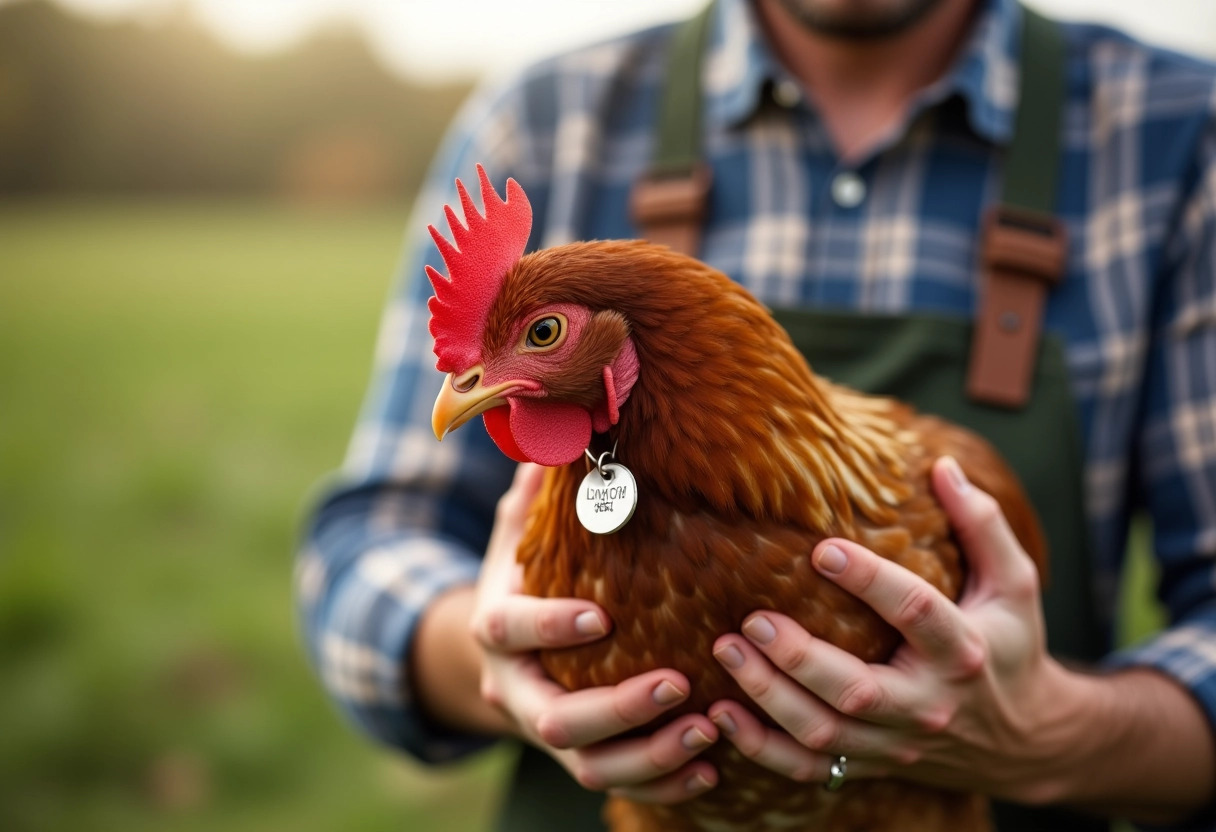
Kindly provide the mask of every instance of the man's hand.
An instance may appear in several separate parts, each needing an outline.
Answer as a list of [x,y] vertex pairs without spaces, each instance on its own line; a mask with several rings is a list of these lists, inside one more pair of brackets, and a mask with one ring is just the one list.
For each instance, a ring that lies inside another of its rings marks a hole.
[[745,636],[725,635],[715,643],[714,654],[752,698],[786,730],[770,730],[734,701],[720,701],[709,708],[710,717],[745,755],[778,772],[803,781],[826,781],[831,760],[847,756],[847,779],[896,777],[1034,804],[1068,802],[1153,823],[1178,821],[1211,799],[1212,749],[1205,718],[1193,700],[1173,681],[1146,669],[1100,677],[1069,671],[1047,654],[1037,572],[991,497],[970,485],[955,461],[944,457],[933,467],[934,488],[952,522],[972,571],[958,607],[920,577],[856,544],[841,540],[822,541],[811,557],[818,571],[867,603],[906,638],[888,665],[871,665],[809,634],[793,620],[773,612],[755,612],[742,625]]
[[570,598],[544,599],[518,594],[520,574],[515,558],[527,511],[540,486],[543,470],[540,466],[522,464],[510,489],[500,502],[472,614],[471,632],[483,649],[481,688],[483,699],[502,710],[514,733],[556,758],[584,788],[610,791],[637,801],[671,803],[694,797],[715,785],[718,777],[710,763],[689,761],[718,738],[716,727],[703,714],[684,715],[650,736],[620,740],[612,737],[647,723],[688,696],[690,682],[680,673],[667,669],[651,671],[613,686],[569,692],[547,677],[533,651],[584,644],[604,636],[612,625],[603,610],[591,602]]
[[835,539],[822,542],[811,557],[819,572],[868,604],[906,639],[888,665],[871,665],[811,635],[786,616],[770,612],[754,613],[742,626],[747,639],[731,634],[718,640],[714,654],[744,688],[789,734],[769,730],[734,702],[717,702],[709,713],[744,752],[775,769],[803,779],[825,779],[829,760],[846,755],[849,780],[893,776],[1034,803],[1056,799],[1063,766],[1076,759],[1076,743],[1086,743],[1072,728],[1085,704],[1083,678],[1067,672],[1047,654],[1036,569],[1009,529],[994,499],[969,485],[955,461],[946,457],[934,467],[934,487],[953,523],[971,568],[969,583],[959,607],[914,574],[856,544]]

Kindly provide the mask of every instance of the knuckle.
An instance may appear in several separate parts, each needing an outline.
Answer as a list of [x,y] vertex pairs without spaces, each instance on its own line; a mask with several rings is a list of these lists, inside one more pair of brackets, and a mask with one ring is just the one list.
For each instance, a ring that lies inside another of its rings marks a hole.
[[687,754],[681,748],[670,742],[665,742],[661,735],[655,735],[647,745],[646,758],[649,768],[657,775],[668,771],[680,763]]
[[882,697],[880,689],[872,680],[864,679],[848,685],[843,691],[838,704],[838,710],[847,715],[857,717],[868,715],[875,711],[880,703]]
[[613,700],[613,713],[621,723],[630,726],[640,725],[648,721],[653,716],[652,709],[647,706],[647,701],[641,700],[637,697],[618,693]]
[[917,587],[907,593],[901,601],[897,609],[894,623],[898,629],[919,629],[932,622],[936,614],[937,608],[936,599],[922,587]]
[[792,676],[797,677],[804,674],[812,666],[811,648],[804,642],[787,647],[780,655],[778,661],[779,666]]
[[937,735],[944,733],[953,721],[956,711],[954,707],[938,707],[920,715],[917,719],[917,727],[926,734]]
[[866,593],[873,585],[878,575],[878,564],[874,562],[873,557],[863,557],[861,558],[852,558],[850,565],[856,564],[853,569],[854,585],[858,593]]
[[581,760],[574,764],[571,773],[575,780],[585,789],[593,791],[600,791],[604,789],[607,784],[601,774],[585,761]]
[[803,764],[797,766],[789,772],[789,778],[797,782],[808,783],[817,779],[817,772],[814,766],[809,764]]
[[831,749],[838,743],[840,736],[839,724],[833,719],[824,719],[812,723],[798,732],[796,736],[801,744],[814,751],[827,751]]
[[1040,584],[1037,570],[1028,556],[1023,555],[1017,558],[1016,566],[1013,566],[1008,584],[1008,590],[1012,596],[1025,600],[1038,597],[1040,593]]
[[493,609],[483,614],[480,619],[480,638],[486,646],[499,647],[505,644],[507,637],[506,613],[500,609]]
[[554,644],[560,640],[562,627],[560,615],[555,610],[545,609],[538,614],[536,620],[536,631],[539,640],[547,644]]
[[902,766],[910,766],[919,762],[923,757],[923,753],[919,750],[915,748],[906,748],[895,749],[892,756],[895,762]]
[[971,513],[971,523],[978,527],[988,527],[1001,521],[1003,514],[997,501],[989,494],[977,491]]
[[774,678],[772,674],[764,673],[745,680],[740,684],[752,699],[758,702],[765,702],[771,699],[774,689]]
[[761,734],[754,734],[750,732],[741,732],[731,738],[731,741],[743,756],[749,759],[754,759],[758,757],[764,749],[765,745],[764,736]]
[[989,648],[986,641],[978,635],[973,635],[967,638],[965,646],[958,660],[958,672],[961,678],[966,679],[974,678],[982,673],[988,663],[989,657]]
[[501,707],[503,704],[503,699],[495,680],[489,675],[483,672],[480,679],[480,695],[485,702],[496,707]]
[[550,714],[546,713],[539,716],[534,723],[534,729],[538,737],[547,744],[555,748],[569,748],[571,744],[570,733],[560,720]]

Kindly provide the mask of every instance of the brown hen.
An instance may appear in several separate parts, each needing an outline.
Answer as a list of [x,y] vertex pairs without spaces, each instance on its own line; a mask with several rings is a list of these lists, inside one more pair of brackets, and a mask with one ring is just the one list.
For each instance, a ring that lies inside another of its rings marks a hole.
[[[822,538],[837,536],[855,540],[921,576],[954,600],[962,590],[963,566],[946,517],[930,490],[929,467],[942,454],[955,456],[971,480],[998,500],[1015,533],[1042,571],[1046,550],[1035,516],[1015,477],[984,439],[887,398],[862,395],[817,377],[764,307],[723,273],[664,248],[636,241],[574,243],[520,257],[530,216],[522,190],[509,181],[507,202],[500,202],[480,169],[487,217],[480,217],[461,187],[468,230],[448,216],[460,250],[440,242],[452,280],[431,272],[438,300],[431,302],[440,368],[452,373],[435,407],[437,435],[481,413],[498,446],[513,457],[552,464],[517,556],[524,568],[524,591],[538,596],[576,596],[600,603],[615,624],[611,635],[587,646],[542,652],[543,667],[567,689],[614,684],[654,668],[673,667],[689,677],[692,693],[684,704],[645,728],[647,732],[685,712],[704,712],[720,698],[751,702],[711,656],[713,642],[759,608],[783,611],[815,635],[870,662],[885,662],[901,642],[897,633],[866,606],[816,573],[809,554]],[[720,770],[719,786],[702,796],[676,806],[648,806],[612,798],[605,813],[613,832],[812,830],[983,830],[991,828],[985,799],[895,780],[851,782],[835,793],[784,778],[745,759],[725,742],[702,754]],[[616,534],[592,535],[576,519],[575,496],[588,469],[582,453],[587,444],[616,453],[636,478],[639,501],[634,517]],[[464,283],[464,304],[451,300]]]

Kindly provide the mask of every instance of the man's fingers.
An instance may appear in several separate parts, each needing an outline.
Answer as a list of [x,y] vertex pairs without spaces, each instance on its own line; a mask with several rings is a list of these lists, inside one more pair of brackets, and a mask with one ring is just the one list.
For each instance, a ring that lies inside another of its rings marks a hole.
[[835,538],[819,543],[811,557],[819,572],[863,601],[904,636],[912,648],[938,666],[962,673],[977,671],[985,659],[981,641],[955,604],[929,583],[898,564],[880,557],[861,545]]
[[827,782],[830,766],[835,757],[807,749],[783,731],[771,729],[763,724],[739,704],[728,700],[723,700],[712,705],[707,714],[721,732],[744,756],[773,771],[798,782]]
[[482,696],[489,702],[501,708],[517,726],[519,734],[528,740],[535,736],[534,724],[548,709],[551,702],[565,693],[564,689],[546,675],[535,655],[527,653],[509,654],[485,651],[481,686]]
[[473,634],[485,647],[503,652],[517,652],[578,645],[600,638],[609,631],[611,624],[606,614],[594,603],[571,598],[540,598],[524,595],[508,595],[488,604],[488,608],[477,612],[471,624]]
[[680,718],[649,736],[617,741],[604,742],[581,751],[574,760],[574,775],[586,788],[602,789],[643,784],[674,772],[718,740],[718,730],[708,718],[700,714],[691,714]]
[[717,785],[718,775],[713,766],[706,761],[697,761],[686,766],[676,772],[665,777],[635,786],[615,788],[610,790],[610,794],[638,803],[666,804],[675,804],[701,795]]
[[664,669],[649,672],[629,679],[617,685],[586,689],[559,695],[550,700],[546,708],[535,717],[534,731],[543,742],[556,748],[576,748],[596,743],[647,723],[688,696],[690,683],[683,675],[673,670]]
[[898,726],[917,724],[912,715],[917,697],[901,674],[893,673],[885,666],[873,666],[829,643],[813,636],[792,619],[774,612],[760,612],[747,617],[742,626],[743,634],[780,670],[836,710],[848,716],[870,722]]
[[946,511],[962,545],[964,555],[974,571],[977,584],[998,594],[1023,596],[1037,598],[1039,594],[1038,574],[1033,562],[1020,545],[995,499],[971,484],[955,459],[947,456],[936,460],[932,474],[935,492]]
[[889,745],[888,729],[847,717],[831,708],[773,665],[747,641],[732,633],[718,639],[714,647],[714,656],[749,696],[799,743],[813,751],[832,754],[847,754],[860,753],[873,756],[885,754]]

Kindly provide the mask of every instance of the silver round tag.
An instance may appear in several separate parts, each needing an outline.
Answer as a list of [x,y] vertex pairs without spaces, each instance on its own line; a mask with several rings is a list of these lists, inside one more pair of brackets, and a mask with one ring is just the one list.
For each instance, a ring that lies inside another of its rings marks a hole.
[[609,534],[617,531],[629,521],[635,511],[638,501],[636,483],[632,474],[625,466],[618,463],[611,462],[603,465],[604,476],[600,475],[600,470],[594,467],[581,482],[576,500],[576,509],[579,520],[588,531],[597,534]]

